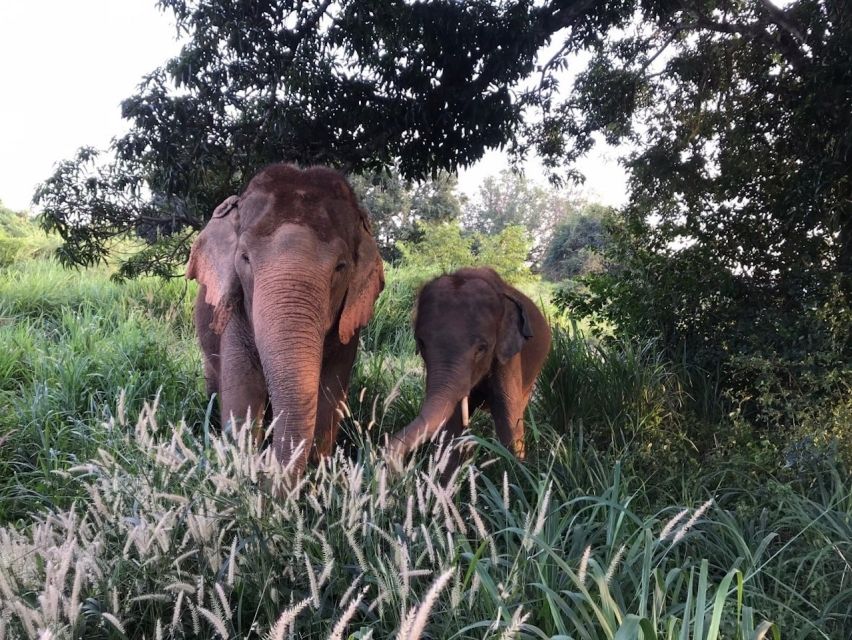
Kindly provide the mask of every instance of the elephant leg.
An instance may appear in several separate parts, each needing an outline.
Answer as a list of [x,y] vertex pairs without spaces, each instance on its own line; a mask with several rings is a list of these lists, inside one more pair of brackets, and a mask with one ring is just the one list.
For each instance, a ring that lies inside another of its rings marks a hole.
[[258,360],[238,337],[232,334],[237,330],[229,325],[222,337],[222,355],[220,361],[220,391],[223,425],[232,421],[237,425],[250,420],[255,442],[259,447],[263,440],[264,430],[263,422],[268,398],[265,378]]
[[316,462],[322,457],[331,455],[337,438],[341,416],[339,412],[342,403],[346,401],[351,370],[356,356],[358,343],[357,335],[348,343],[332,350],[329,356],[325,359],[320,376],[318,395],[317,415],[313,446],[311,450],[311,459]]
[[515,357],[514,362],[507,363],[494,377],[489,405],[494,422],[497,435],[502,444],[522,461],[525,457],[525,440],[524,413],[529,395],[524,391],[521,378],[520,359]]

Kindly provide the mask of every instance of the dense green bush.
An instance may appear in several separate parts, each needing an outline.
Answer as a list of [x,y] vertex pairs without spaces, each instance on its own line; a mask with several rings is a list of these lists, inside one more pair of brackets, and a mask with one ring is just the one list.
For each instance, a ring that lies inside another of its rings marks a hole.
[[16,212],[6,208],[0,201],[0,268],[9,265],[18,260],[35,257],[46,257],[58,244],[58,240],[50,237],[38,227],[34,219],[24,212]]
[[505,279],[515,285],[532,279],[532,275],[525,261],[529,252],[529,241],[523,228],[519,226],[508,226],[496,234],[466,233],[456,221],[421,225],[421,238],[416,242],[402,242],[398,244],[402,257],[402,265],[417,272],[421,277],[438,275],[469,266],[491,266]]

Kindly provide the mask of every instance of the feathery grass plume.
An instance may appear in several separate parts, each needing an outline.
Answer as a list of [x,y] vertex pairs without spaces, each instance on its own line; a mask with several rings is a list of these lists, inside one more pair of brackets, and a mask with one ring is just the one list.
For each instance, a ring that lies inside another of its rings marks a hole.
[[504,630],[500,637],[500,640],[514,640],[518,637],[521,627],[526,621],[530,617],[530,613],[523,614],[523,607],[519,606],[513,614],[509,624]]
[[284,640],[287,633],[295,621],[297,617],[311,602],[311,598],[307,598],[289,608],[284,610],[273,627],[269,631],[264,640]]
[[415,485],[415,489],[417,498],[418,508],[421,517],[426,518],[428,514],[428,505],[426,501],[425,493],[421,481],[421,476],[418,476]]
[[450,606],[452,610],[457,609],[461,603],[462,597],[462,580],[460,571],[456,570],[454,572],[452,589],[450,593]]
[[661,532],[658,539],[661,542],[665,541],[671,534],[674,530],[677,524],[685,517],[689,510],[687,509],[683,509],[669,520],[664,527]]
[[396,640],[419,640],[422,633],[425,628],[429,614],[439,595],[453,575],[455,569],[449,569],[437,578],[427,593],[422,602],[419,606],[415,605],[409,612],[405,620],[406,624],[410,619],[410,623],[401,628]]
[[344,593],[339,602],[339,606],[345,606],[349,599],[355,591],[358,586],[363,578],[364,574],[363,573],[358,575]]
[[407,496],[406,507],[406,514],[403,526],[403,530],[408,538],[411,538],[413,534],[413,514],[414,496],[410,494]]
[[469,485],[470,505],[475,508],[477,503],[478,495],[477,496],[476,477],[477,473],[475,467],[472,466],[468,468],[468,481]]
[[118,618],[111,613],[107,612],[101,612],[101,616],[106,620],[117,630],[122,634],[126,636],[126,631],[122,624],[118,619]]
[[469,588],[468,593],[467,604],[469,609],[472,609],[475,598],[481,584],[481,578],[478,571],[474,571],[470,589]]
[[222,607],[222,610],[228,620],[232,620],[232,612],[229,600],[220,582],[215,582],[215,590],[216,592]]
[[310,559],[307,553],[303,553],[304,562],[308,578],[311,596],[314,608],[319,610],[320,604],[320,596],[317,581],[317,577],[315,573]]
[[195,603],[191,600],[187,600],[187,605],[190,611],[190,617],[191,617],[193,633],[197,636],[201,634],[201,626],[199,613],[198,608]]
[[460,515],[456,518],[457,510],[448,497],[446,491],[440,487],[427,475],[425,480],[432,495],[436,498],[433,510],[434,516],[440,508],[444,514],[444,522],[446,529],[450,532],[460,531],[466,534],[466,529]]
[[180,591],[185,592],[191,595],[194,595],[196,590],[194,586],[193,586],[187,582],[172,582],[171,584],[167,584],[163,589],[167,591]]
[[532,536],[532,511],[527,511],[525,515],[523,529],[523,533],[521,545],[524,550],[528,550],[532,548],[533,541]]
[[541,501],[539,508],[535,526],[532,532],[534,536],[539,536],[543,529],[546,517],[548,514],[549,503],[551,498],[552,486],[552,481],[550,481],[547,486],[545,493]]
[[221,617],[215,614],[211,611],[203,607],[199,606],[197,608],[199,613],[212,625],[216,632],[221,638],[225,639],[229,637],[229,633],[225,624]]
[[358,595],[349,605],[335,625],[329,638],[329,640],[342,640],[344,632],[349,622],[354,615],[357,609],[369,588],[369,585],[365,585]]
[[370,571],[366,558],[362,550],[355,540],[350,530],[344,530],[344,536],[356,557],[359,567],[363,573],[369,573]]
[[711,498],[702,504],[690,518],[680,529],[675,536],[673,540],[672,545],[679,543],[684,538],[686,534],[712,505],[715,498]]
[[181,590],[178,593],[172,617],[171,626],[173,629],[177,629],[180,622],[182,610],[182,606],[185,595],[185,591]]
[[508,514],[510,509],[510,496],[509,487],[508,476],[506,471],[504,471],[502,477],[502,490],[503,506],[504,512]]
[[609,585],[621,560],[623,557],[626,550],[626,545],[622,544],[608,566],[605,576],[605,583]]
[[321,586],[325,584],[331,577],[335,564],[334,551],[325,536],[317,532],[317,534],[320,539],[321,544],[323,565],[321,573],[318,580],[318,584]]
[[432,538],[427,528],[424,523],[420,523],[420,531],[422,532],[426,549],[430,562],[436,563],[436,555],[433,544]]
[[591,545],[588,545],[585,549],[583,554],[581,558],[580,564],[578,570],[578,578],[581,584],[585,585],[586,577],[591,551]]
[[474,523],[474,527],[479,536],[480,539],[484,540],[488,539],[489,536],[487,528],[480,515],[473,503],[468,504],[470,516]]
[[236,534],[233,538],[228,563],[227,580],[227,584],[230,588],[234,586],[236,570],[237,537]]
[[398,594],[403,607],[407,601],[410,588],[409,563],[410,559],[407,545],[397,538],[394,544],[396,553],[398,572],[401,579],[399,594]]

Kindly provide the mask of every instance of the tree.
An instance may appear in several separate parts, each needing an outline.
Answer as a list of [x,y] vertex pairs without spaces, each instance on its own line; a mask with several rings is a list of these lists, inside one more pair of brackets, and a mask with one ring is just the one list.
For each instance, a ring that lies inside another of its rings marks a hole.
[[672,357],[685,358],[716,375],[732,412],[766,428],[790,428],[803,422],[805,410],[847,396],[852,385],[852,212],[852,172],[852,65],[852,14],[848,3],[825,0],[798,0],[781,9],[769,0],[749,2],[676,2],[658,6],[655,17],[628,31],[600,42],[557,129],[564,133],[602,131],[611,142],[631,141],[638,147],[629,159],[631,199],[614,224],[610,256],[619,268],[588,279],[586,291],[565,292],[563,302],[579,313],[597,313],[627,333],[660,338]]
[[47,226],[65,240],[59,256],[68,264],[89,264],[106,258],[111,237],[143,229],[152,249],[123,263],[120,273],[128,276],[145,270],[167,275],[185,258],[192,232],[201,227],[216,205],[239,188],[261,166],[283,160],[334,165],[348,172],[380,171],[398,162],[401,174],[408,179],[455,170],[480,158],[486,149],[518,144],[515,135],[531,97],[511,89],[535,71],[536,54],[560,28],[573,27],[575,45],[595,39],[597,31],[624,18],[628,9],[596,8],[593,0],[532,4],[529,0],[450,2],[443,0],[416,3],[367,0],[159,0],[159,6],[173,13],[185,44],[180,54],[144,78],[138,93],[123,101],[122,114],[130,123],[130,132],[115,140],[105,155],[85,148],[73,159],[61,163],[35,194]]
[[570,192],[540,185],[528,180],[524,174],[504,169],[499,175],[485,178],[479,188],[477,197],[465,208],[462,219],[466,228],[484,234],[498,234],[511,225],[523,227],[532,241],[529,259],[534,265],[538,265],[557,225],[580,207],[580,200]]
[[389,261],[397,261],[401,256],[396,244],[401,241],[417,241],[421,236],[419,222],[443,222],[455,220],[461,212],[461,201],[456,193],[457,179],[451,174],[441,173],[435,178],[416,182],[405,180],[394,167],[380,172],[353,176],[351,182],[361,201],[370,212],[373,231],[383,258]]
[[528,280],[533,276],[525,262],[529,247],[529,241],[523,228],[519,226],[508,226],[499,233],[486,235],[462,230],[457,221],[452,222],[420,223],[420,238],[415,242],[399,242],[403,266],[413,269],[425,278],[454,271],[465,266],[490,266],[509,282],[518,283]]
[[589,204],[578,212],[569,216],[557,226],[544,252],[541,269],[542,273],[552,282],[605,271],[603,254],[607,240],[607,234],[605,228],[605,220],[614,215],[614,210],[595,204]]

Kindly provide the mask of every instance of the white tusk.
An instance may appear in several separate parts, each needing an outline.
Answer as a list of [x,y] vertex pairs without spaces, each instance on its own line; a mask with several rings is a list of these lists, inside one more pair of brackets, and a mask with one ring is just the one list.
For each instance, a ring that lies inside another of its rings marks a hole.
[[468,396],[466,396],[462,399],[461,403],[462,423],[465,428],[469,425],[469,415]]

